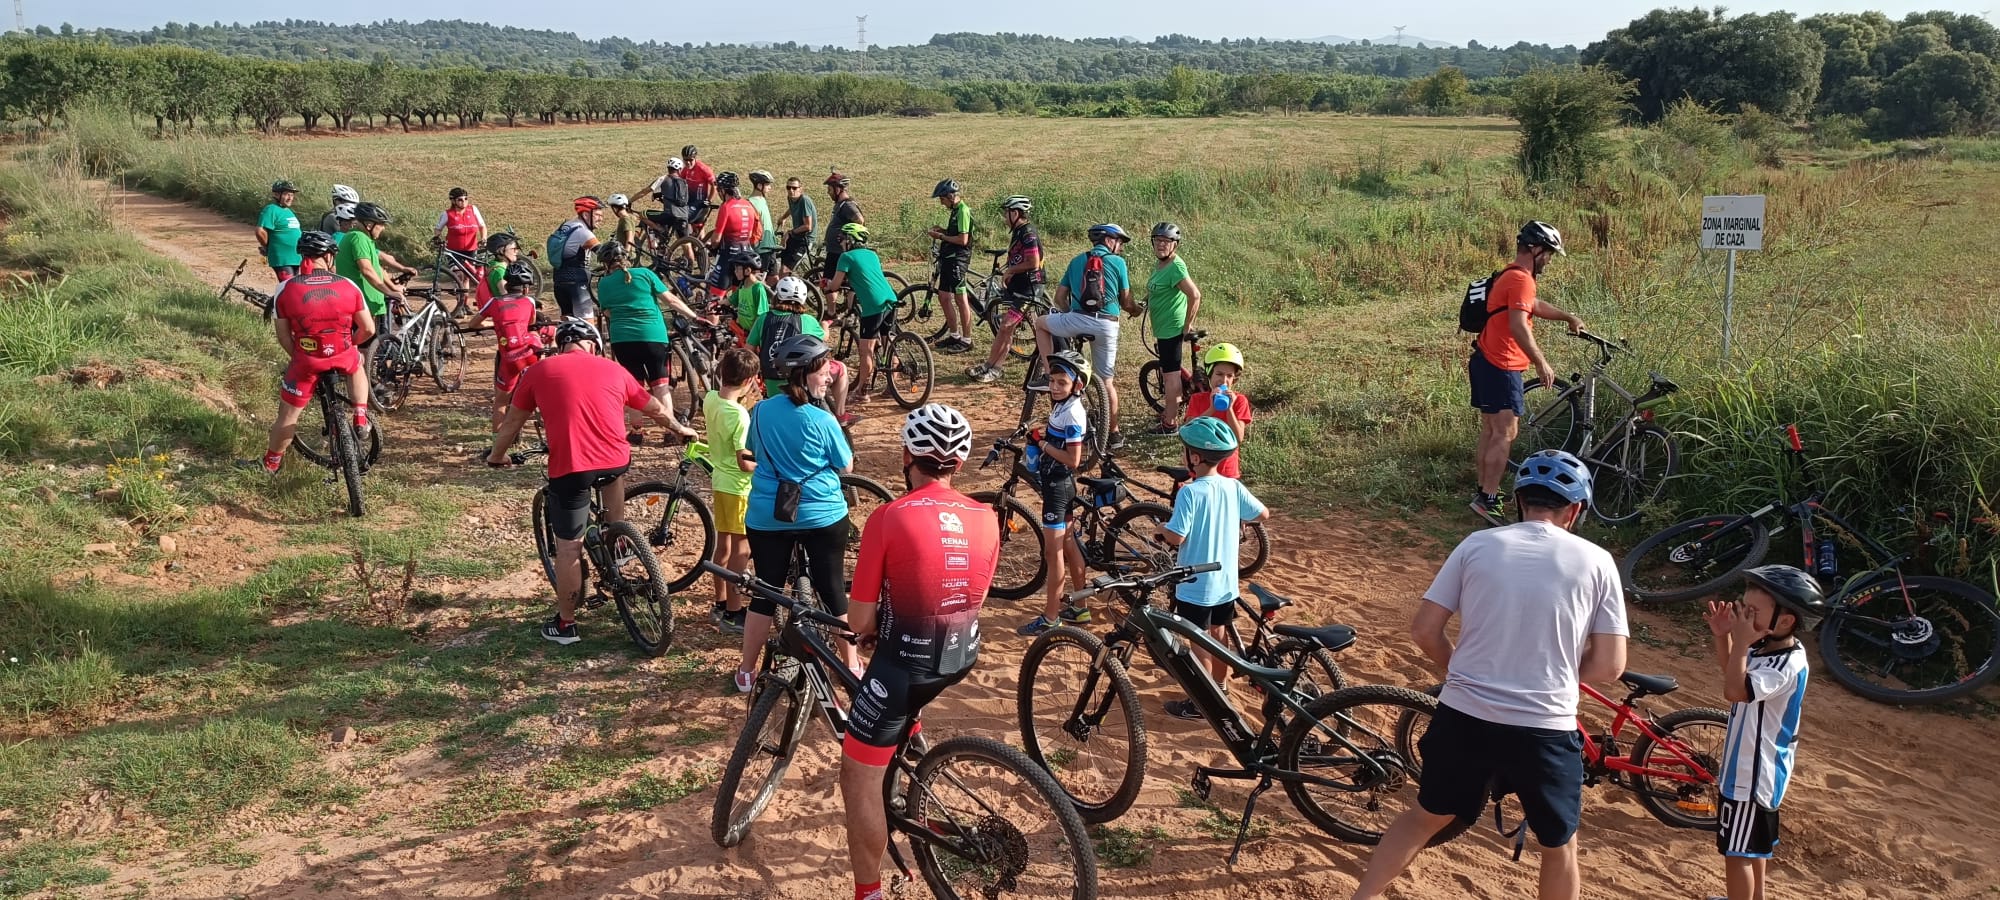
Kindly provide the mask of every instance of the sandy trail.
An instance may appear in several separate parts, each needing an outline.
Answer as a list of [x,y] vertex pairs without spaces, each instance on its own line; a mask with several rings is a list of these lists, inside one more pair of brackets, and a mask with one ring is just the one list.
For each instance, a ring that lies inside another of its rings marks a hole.
[[[432,835],[410,815],[444,793],[456,771],[419,752],[379,779],[381,787],[354,809],[313,823],[260,823],[239,846],[261,860],[244,871],[187,862],[182,851],[163,847],[119,869],[110,888],[152,875],[151,896],[176,897],[672,897],[830,898],[849,895],[832,741],[816,740],[794,764],[778,797],[742,848],[719,851],[706,834],[713,788],[652,810],[606,814],[578,808],[579,795],[550,794],[541,807],[468,830]],[[1796,781],[1784,812],[1784,844],[1773,867],[1776,896],[1851,899],[1991,896],[2000,886],[2000,797],[1993,721],[1873,705],[1820,678],[1810,693]],[[1340,843],[1311,828],[1276,791],[1261,800],[1258,821],[1269,830],[1250,842],[1233,872],[1222,865],[1230,843],[1199,827],[1206,813],[1179,805],[1177,793],[1196,763],[1221,762],[1224,753],[1205,725],[1171,720],[1157,706],[1173,694],[1158,671],[1141,660],[1136,667],[1153,746],[1146,790],[1121,827],[1160,827],[1169,835],[1146,865],[1100,870],[1104,896],[1345,898],[1365,863],[1368,848]],[[1302,600],[1293,622],[1346,622],[1361,628],[1362,640],[1339,657],[1350,683],[1431,684],[1437,677],[1402,633],[1411,609],[1449,548],[1411,537],[1403,524],[1338,515],[1317,520],[1280,516],[1272,523],[1273,561],[1259,581]],[[1587,898],[1702,898],[1722,889],[1712,836],[1659,825],[1626,791],[1603,785],[1588,790],[1581,843]],[[990,643],[977,672],[926,712],[932,735],[983,734],[1018,744],[1012,700],[1020,656],[1029,643],[1011,628],[1033,614],[1033,605],[993,601],[988,615]],[[633,706],[629,721],[662,752],[637,770],[670,777],[688,768],[721,763],[744,710],[737,696],[708,688],[646,698]],[[250,246],[248,227],[173,201],[112,188],[108,198],[119,221],[152,248],[219,284]],[[1428,899],[1533,896],[1534,864],[1513,862],[1487,822],[1426,855],[1391,896]],[[1633,670],[1676,674],[1685,688],[1652,709],[1722,705],[1706,652],[1685,652],[1682,628],[1649,611],[1633,610],[1634,629],[1669,640],[1633,642]],[[462,418],[482,416],[483,390],[443,397],[422,388],[392,421],[401,446],[444,432],[466,432]],[[941,383],[935,398],[970,411],[983,441],[1011,430],[1017,394]],[[855,431],[865,473],[896,487],[893,408],[879,402]],[[571,850],[534,835],[587,815],[596,823]],[[475,593],[534,597],[538,579],[520,572]],[[690,641],[723,667],[731,652],[697,620]],[[1240,808],[1248,784],[1219,781],[1213,797],[1223,809]],[[663,738],[698,726],[724,735],[690,747]],[[500,507],[502,522],[525,521],[525,508]],[[968,357],[939,356],[941,372],[965,366]],[[169,864],[185,868],[170,885],[156,877]],[[468,387],[489,364],[482,355],[469,369]],[[386,813],[386,824],[344,830]],[[318,826],[311,841],[297,833],[304,824]]]

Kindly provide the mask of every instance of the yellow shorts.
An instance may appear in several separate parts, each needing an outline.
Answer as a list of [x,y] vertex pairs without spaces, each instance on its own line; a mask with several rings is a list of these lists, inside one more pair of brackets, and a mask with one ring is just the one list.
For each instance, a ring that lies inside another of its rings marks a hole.
[[714,515],[717,532],[722,534],[747,535],[746,517],[748,496],[716,492],[714,496]]

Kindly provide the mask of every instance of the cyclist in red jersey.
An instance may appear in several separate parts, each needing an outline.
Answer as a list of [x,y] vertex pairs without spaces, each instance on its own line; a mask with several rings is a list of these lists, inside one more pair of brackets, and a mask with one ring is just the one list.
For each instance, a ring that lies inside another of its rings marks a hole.
[[908,493],[874,511],[863,529],[847,614],[848,624],[873,654],[851,706],[840,779],[857,900],[881,900],[880,868],[889,837],[883,798],[887,766],[904,735],[915,730],[920,709],[971,671],[980,645],[978,615],[996,569],[999,551],[998,525],[990,509],[954,489],[952,480],[972,453],[972,428],[962,413],[935,402],[911,411],[904,424],[902,458]]
[[710,275],[710,284],[725,291],[734,289],[737,285],[733,267],[725,264],[735,251],[742,250],[755,256],[755,248],[762,236],[761,220],[752,204],[741,197],[738,176],[733,172],[725,171],[715,177],[714,184],[717,195],[723,198],[714,225],[703,238],[713,251],[716,262]]
[[624,520],[624,476],[631,463],[630,448],[625,438],[624,409],[637,409],[667,430],[681,428],[667,408],[614,361],[598,354],[602,339],[592,323],[572,316],[556,328],[557,354],[531,366],[517,384],[508,413],[485,460],[492,468],[511,466],[507,453],[532,413],[541,413],[548,446],[547,518],[556,543],[556,612],[540,631],[545,639],[564,646],[580,640],[574,618],[582,590],[582,539],[589,521],[592,489],[601,487],[605,521]]
[[525,289],[534,282],[535,275],[529,263],[516,261],[507,267],[503,277],[504,294],[487,301],[464,328],[474,330],[491,321],[496,338],[495,387],[492,427],[497,430],[505,416],[518,381],[527,368],[538,360],[542,342],[534,328],[538,312],[535,298],[526,295]]
[[713,189],[717,176],[712,167],[698,159],[698,149],[694,144],[683,147],[681,156],[685,166],[682,176],[689,188],[690,200],[688,222],[696,227],[695,232],[699,233],[699,226],[707,217],[708,203],[714,195]]
[[365,446],[368,427],[368,378],[356,345],[373,337],[376,326],[358,286],[333,272],[332,260],[337,242],[323,231],[302,233],[297,243],[301,258],[301,272],[286,281],[274,300],[276,337],[292,356],[281,383],[279,408],[262,462],[245,461],[274,474],[279,470],[304,408],[310,403],[319,376],[338,370],[349,378],[355,427]]

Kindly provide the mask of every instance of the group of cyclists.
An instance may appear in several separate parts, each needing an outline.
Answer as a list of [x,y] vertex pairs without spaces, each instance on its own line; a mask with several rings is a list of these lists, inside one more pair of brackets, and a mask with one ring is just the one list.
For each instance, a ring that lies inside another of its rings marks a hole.
[[[557,645],[577,642],[581,544],[594,490],[615,522],[645,419],[676,441],[698,436],[670,400],[665,309],[689,321],[734,328],[747,348],[723,355],[720,383],[703,401],[722,562],[780,585],[801,553],[814,596],[861,638],[844,651],[863,688],[853,698],[841,772],[857,900],[878,900],[887,834],[881,792],[888,761],[925,706],[973,669],[982,641],[980,614],[1000,556],[999,522],[955,485],[973,449],[973,427],[962,411],[934,402],[909,411],[900,428],[904,493],[867,518],[854,572],[842,570],[851,526],[839,476],[854,466],[843,401],[863,399],[889,293],[848,175],[832,174],[823,269],[800,273],[820,216],[796,178],[786,180],[787,208],[772,222],[769,172],[753,171],[747,200],[733,172],[713,172],[690,145],[645,189],[664,209],[636,214],[627,196],[583,197],[547,243],[560,322],[538,319],[532,266],[511,233],[491,234],[466,191],[455,188],[433,234],[455,252],[488,251],[471,325],[492,325],[496,338],[493,442],[484,462],[503,468],[526,423],[538,417],[548,446],[549,519],[556,543],[555,607],[540,634]],[[1532,317],[1582,323],[1534,296],[1534,278],[1564,248],[1555,228],[1533,221],[1520,232],[1516,262],[1495,279],[1490,318],[1467,364],[1474,405],[1483,415],[1473,509],[1499,527],[1474,533],[1451,554],[1413,619],[1411,640],[1447,672],[1439,711],[1420,748],[1426,763],[1419,804],[1385,836],[1354,896],[1376,898],[1446,822],[1477,813],[1494,777],[1515,788],[1543,854],[1542,898],[1578,896],[1575,844],[1582,776],[1574,727],[1579,681],[1615,679],[1624,669],[1626,627],[1618,576],[1607,552],[1572,532],[1592,490],[1589,468],[1562,450],[1538,452],[1514,470],[1515,523],[1502,522],[1499,489],[1529,364],[1550,377],[1530,330]],[[1047,590],[1044,609],[1020,634],[1091,621],[1064,599],[1084,566],[1065,533],[1089,419],[1080,410],[1083,386],[1101,380],[1117,445],[1116,357],[1122,318],[1144,309],[1166,376],[1168,402],[1150,433],[1177,436],[1191,477],[1156,536],[1185,565],[1220,562],[1223,569],[1176,589],[1174,613],[1219,633],[1235,610],[1238,527],[1267,513],[1238,479],[1252,408],[1238,385],[1246,362],[1234,345],[1217,344],[1205,354],[1206,384],[1181,384],[1182,349],[1201,308],[1201,293],[1179,255],[1180,227],[1161,222],[1150,235],[1156,265],[1137,304],[1118,224],[1092,225],[1089,249],[1067,263],[1053,293],[1053,311],[1027,316],[1043,274],[1043,249],[1028,196],[999,203],[1009,234],[1001,275],[1006,312],[987,358],[967,372],[977,383],[996,381],[1015,328],[1032,327],[1051,409],[1022,456],[1042,491]],[[322,230],[300,231],[290,183],[279,182],[256,234],[278,279],[276,334],[291,354],[263,468],[275,472],[316,377],[338,370],[353,380],[355,426],[368,428],[366,349],[401,295],[389,273],[409,269],[377,245],[390,216],[342,185]],[[1709,615],[1728,693],[1743,721],[1770,724],[1732,746],[1731,810],[1722,838],[1732,899],[1762,896],[1763,863],[1776,841],[1776,796],[1766,779],[1788,777],[1805,675],[1792,630],[1817,607],[1817,586],[1785,566],[1754,571],[1744,603],[1717,605]],[[939,243],[939,292],[948,297],[941,351],[972,349],[967,280],[974,223],[958,184],[948,178],[933,190],[947,218],[927,233]],[[717,220],[707,232],[722,260],[695,304],[632,258],[639,229],[698,234],[714,199]],[[718,585],[713,621],[743,638],[733,686],[750,693],[773,624],[774,604]],[[804,277],[855,292],[864,370],[851,382],[810,311]],[[612,241],[598,239],[605,208],[619,221]],[[1198,719],[1191,702],[1173,701],[1168,713]],[[1229,669],[1213,660],[1212,673],[1226,689]],[[1087,355],[1066,340],[1090,337]]]

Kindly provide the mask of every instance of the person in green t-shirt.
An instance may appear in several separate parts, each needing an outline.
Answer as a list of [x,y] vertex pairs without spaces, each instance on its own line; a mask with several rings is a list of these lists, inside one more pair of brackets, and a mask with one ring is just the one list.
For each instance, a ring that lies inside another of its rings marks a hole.
[[737,248],[726,263],[731,266],[736,288],[725,298],[725,302],[736,310],[735,321],[739,338],[744,337],[759,317],[770,308],[770,293],[759,273],[763,267],[763,258],[753,251]]
[[[787,276],[780,279],[772,295],[770,309],[752,325],[745,341],[758,356],[764,380],[765,397],[781,395],[786,381],[769,353],[783,338],[799,334],[809,334],[824,340],[827,336],[823,324],[807,311],[809,296],[805,282],[797,276]],[[827,394],[835,415],[843,426],[852,423],[855,418],[846,413],[848,375],[845,365],[838,360],[832,360],[829,371],[835,376]],[[776,340],[766,340],[767,333],[780,335]]]
[[[404,301],[401,288],[388,278],[377,242],[390,222],[390,214],[378,205],[364,202],[355,207],[352,225],[340,241],[335,260],[335,272],[360,286],[366,304],[380,324],[377,335],[398,333],[394,317],[390,315],[390,297],[398,308]],[[371,338],[364,346],[371,368],[381,341]]]
[[1153,228],[1150,238],[1157,264],[1148,282],[1147,311],[1160,362],[1164,391],[1159,423],[1147,433],[1154,435],[1177,435],[1185,392],[1182,376],[1186,333],[1192,331],[1201,303],[1201,294],[1184,260],[1177,252],[1182,230],[1173,222],[1161,222]]
[[956,353],[972,350],[972,319],[968,278],[971,261],[971,210],[969,204],[960,199],[960,187],[954,179],[947,179],[937,184],[932,195],[948,212],[944,225],[930,228],[928,235],[937,242],[937,291],[942,294],[947,333],[935,344],[941,352]]
[[281,180],[272,185],[273,201],[262,210],[256,233],[260,250],[273,270],[280,285],[297,273],[302,262],[297,249],[297,243],[302,231],[296,212],[292,208],[298,192],[292,182]]
[[[671,432],[688,441],[700,437],[675,417],[668,373],[669,332],[660,305],[664,304],[689,319],[714,325],[714,318],[697,314],[666,286],[651,269],[630,267],[627,246],[615,241],[599,245],[595,254],[603,272],[597,284],[597,309],[610,321],[606,337],[615,359],[643,386],[664,405],[678,427]],[[628,441],[635,446],[643,444],[637,411],[627,409]]]
[[755,248],[763,264],[761,269],[764,273],[767,286],[774,284],[778,267],[778,254],[782,244],[776,231],[770,209],[768,194],[774,178],[768,171],[754,170],[747,175],[752,185],[752,193],[748,200],[758,214],[761,225],[761,237]]
[[[714,519],[718,538],[714,562],[735,571],[743,571],[750,561],[746,521],[752,474],[756,466],[747,449],[749,413],[745,403],[760,370],[757,355],[739,346],[725,352],[717,362],[718,388],[709,392],[703,400],[703,413],[709,435],[704,458],[711,469]],[[713,619],[723,633],[742,634],[746,596],[716,578]]]
[[867,403],[870,398],[869,389],[873,382],[875,346],[877,340],[888,336],[894,324],[890,303],[895,299],[894,290],[884,275],[878,254],[868,246],[868,229],[862,223],[852,222],[842,226],[840,233],[841,253],[828,289],[828,295],[836,295],[846,285],[854,292],[859,319],[857,337],[858,371],[851,403]]
[[[509,266],[520,259],[521,253],[518,237],[510,232],[498,232],[488,237],[484,246],[492,261],[487,264],[485,278],[490,298],[503,296],[509,293],[504,283],[505,272]],[[533,296],[533,285],[524,290],[529,296]]]
[[787,210],[778,220],[779,228],[784,229],[783,246],[779,258],[778,274],[793,275],[810,252],[817,223],[816,203],[805,192],[800,178],[788,178],[785,188],[787,196]]

